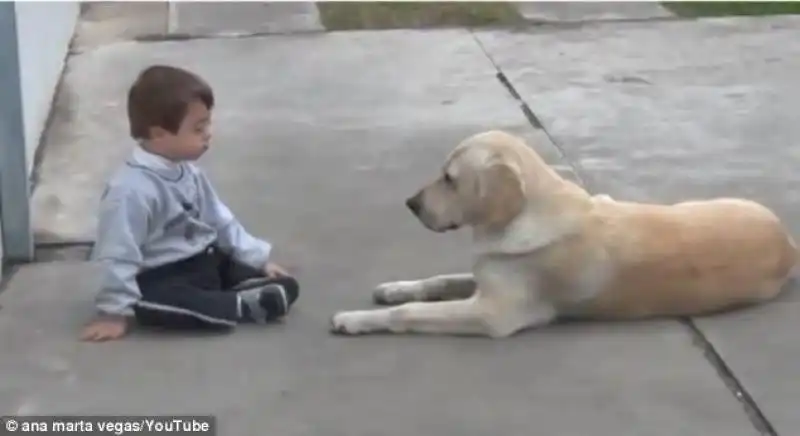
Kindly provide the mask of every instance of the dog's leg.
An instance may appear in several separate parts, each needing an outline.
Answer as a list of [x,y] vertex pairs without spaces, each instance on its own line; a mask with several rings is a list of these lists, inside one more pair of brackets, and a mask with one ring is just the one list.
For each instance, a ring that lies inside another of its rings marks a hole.
[[426,279],[389,282],[379,284],[373,292],[373,299],[376,304],[387,305],[397,305],[412,302],[454,300],[470,298],[475,293],[476,285],[473,275],[469,273],[463,274],[451,274],[434,276]]
[[509,306],[506,311],[496,306],[488,307],[487,302],[474,297],[469,299],[438,302],[413,302],[390,308],[339,312],[331,320],[331,329],[334,333],[352,335],[387,332],[396,333],[411,333],[482,336],[497,338],[507,337],[526,327],[547,324],[555,318],[555,310],[549,305],[523,310]]

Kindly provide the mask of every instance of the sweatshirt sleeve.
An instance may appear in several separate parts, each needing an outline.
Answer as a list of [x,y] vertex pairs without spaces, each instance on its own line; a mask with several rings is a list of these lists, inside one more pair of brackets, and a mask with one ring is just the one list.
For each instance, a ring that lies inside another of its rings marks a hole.
[[136,279],[142,263],[141,247],[147,236],[150,213],[147,203],[142,195],[132,190],[111,187],[107,189],[101,199],[96,240],[92,253],[93,259],[99,263],[102,269],[100,289],[96,298],[95,303],[99,312],[105,314],[129,316],[133,314],[133,305],[141,296]]
[[272,244],[266,240],[255,237],[249,233],[219,197],[205,174],[197,170],[197,175],[199,179],[199,184],[204,201],[203,209],[209,222],[214,226],[218,233],[218,238],[217,242],[220,249],[232,256],[236,260],[255,269],[263,269],[270,257],[272,249]]

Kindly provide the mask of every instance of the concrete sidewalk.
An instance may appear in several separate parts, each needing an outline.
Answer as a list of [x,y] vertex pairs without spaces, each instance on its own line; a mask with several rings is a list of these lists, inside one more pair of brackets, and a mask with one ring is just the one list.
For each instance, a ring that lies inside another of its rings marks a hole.
[[[533,331],[502,341],[459,338],[394,336],[345,338],[328,335],[328,319],[335,310],[368,306],[371,287],[383,281],[468,269],[467,234],[436,236],[426,231],[404,210],[403,199],[436,172],[446,153],[464,136],[493,127],[520,133],[566,176],[586,180],[589,189],[631,199],[671,200],[698,195],[747,195],[776,207],[796,232],[798,148],[792,144],[800,129],[790,117],[798,109],[798,48],[792,45],[800,18],[764,18],[597,26],[533,32],[393,31],[115,44],[93,48],[71,58],[34,199],[36,224],[42,240],[92,239],[93,213],[104,179],[128,152],[124,107],[125,89],[141,67],[159,61],[192,68],[208,79],[218,93],[214,148],[202,162],[222,194],[251,230],[275,242],[277,260],[295,269],[304,288],[296,309],[283,325],[242,329],[232,335],[207,337],[157,336],[140,331],[123,342],[98,345],[77,343],[75,334],[91,308],[96,272],[79,259],[21,267],[0,298],[0,342],[6,346],[0,364],[0,411],[4,413],[216,413],[223,435],[281,434],[298,435],[506,434],[595,435],[645,434],[649,436],[791,434],[800,423],[793,409],[800,396],[792,364],[800,351],[794,289],[782,301],[752,310],[697,321],[699,332],[675,321],[622,324],[571,324]],[[496,77],[500,71],[559,146],[530,124],[513,95]]]
[[[79,24],[74,47],[76,51],[88,50],[108,43],[136,39],[165,39],[203,37],[228,37],[238,35],[257,35],[291,33],[312,33],[326,30],[315,2],[162,2],[101,1],[83,4],[84,11]],[[556,2],[539,1],[514,3],[521,16],[530,23],[568,24],[604,21],[649,20],[673,18],[673,14],[657,2]]]

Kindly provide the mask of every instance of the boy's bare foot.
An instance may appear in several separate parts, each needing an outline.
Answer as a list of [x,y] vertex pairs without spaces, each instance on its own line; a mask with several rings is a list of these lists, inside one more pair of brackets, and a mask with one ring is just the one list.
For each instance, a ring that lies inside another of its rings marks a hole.
[[118,339],[124,336],[128,330],[128,318],[121,316],[99,316],[84,327],[80,337],[82,341],[98,342]]

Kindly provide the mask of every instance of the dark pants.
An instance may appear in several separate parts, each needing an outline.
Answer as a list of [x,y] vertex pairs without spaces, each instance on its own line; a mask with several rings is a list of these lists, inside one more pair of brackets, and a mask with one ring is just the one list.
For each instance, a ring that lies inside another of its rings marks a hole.
[[279,283],[287,287],[298,286],[294,278],[286,277],[267,279],[264,272],[239,263],[212,246],[203,252],[188,259],[143,271],[138,275],[137,280],[142,297],[134,307],[136,321],[142,325],[176,329],[199,328],[232,328],[239,323],[239,304],[236,292],[248,287],[237,286],[246,280],[260,278],[252,287],[261,286],[268,282]]

